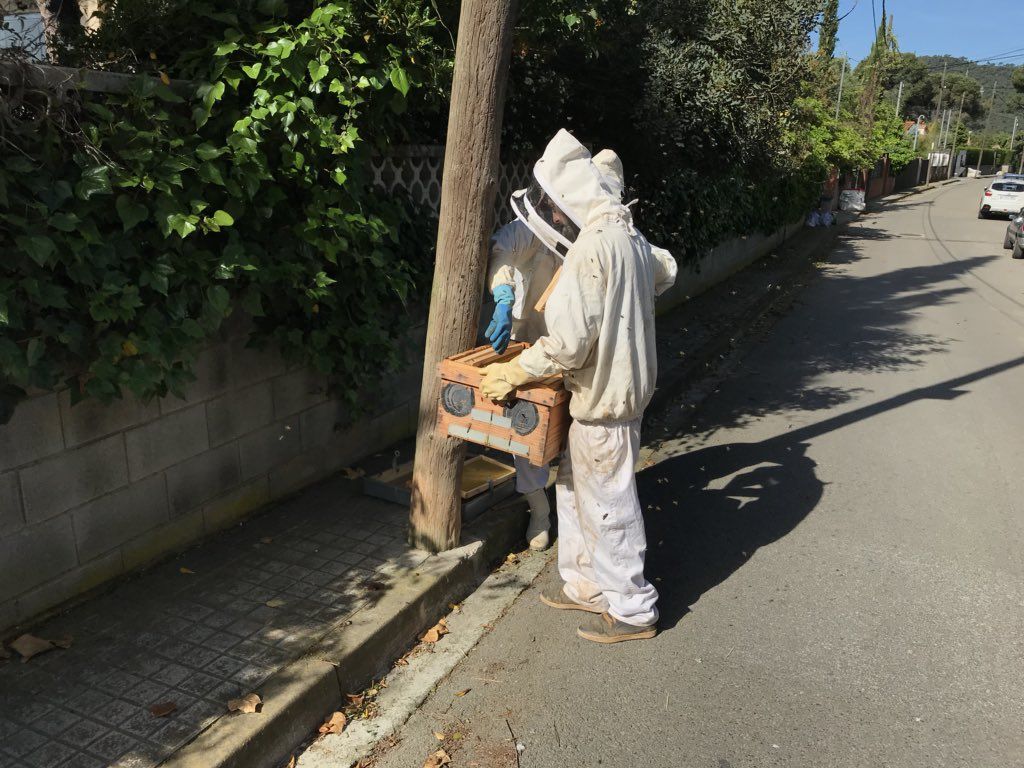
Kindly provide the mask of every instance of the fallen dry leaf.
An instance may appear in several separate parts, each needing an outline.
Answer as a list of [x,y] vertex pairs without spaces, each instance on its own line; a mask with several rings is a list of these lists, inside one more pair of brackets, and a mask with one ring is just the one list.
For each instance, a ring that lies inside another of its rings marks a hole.
[[514,553],[509,553],[506,558],[506,562],[512,564],[517,563],[519,560],[518,556]]
[[437,624],[432,627],[420,638],[422,642],[431,643],[435,643],[439,641],[441,637],[449,633],[449,630],[445,619],[441,619]]
[[445,739],[445,735],[444,733],[435,731],[436,732],[433,732],[434,737],[439,741],[443,741]]
[[183,566],[179,568],[179,572],[182,574],[188,575],[196,573],[191,569]]
[[170,701],[152,705],[149,710],[153,716],[158,718],[167,716],[176,710],[177,706],[175,702]]
[[349,701],[352,706],[358,707],[362,706],[364,699],[364,694],[346,694],[346,697]]
[[342,470],[347,479],[354,480],[363,477],[365,474],[365,470],[358,468],[345,468]]
[[58,638],[52,640],[53,645],[62,649],[68,649],[72,646],[74,638],[71,634],[66,634]]
[[10,643],[11,649],[22,655],[22,661],[26,662],[33,657],[40,654],[51,650],[56,647],[51,641],[28,634],[24,634],[19,637]]
[[286,768],[295,768],[296,762],[295,756],[291,754],[289,761],[286,766]]
[[326,718],[324,722],[319,728],[319,734],[333,734],[340,733],[345,727],[347,720],[346,716],[341,712],[333,712]]
[[396,666],[407,666],[409,663],[407,659],[403,657],[396,660],[395,663]]
[[284,600],[276,598],[268,601],[264,604],[268,607],[275,608],[280,608],[286,604]]
[[455,693],[456,698],[457,697],[463,697],[468,694],[471,690],[472,689],[465,689]]
[[261,710],[263,701],[256,693],[250,693],[238,699],[229,700],[228,704],[228,708],[230,712],[251,713],[257,713]]
[[445,750],[441,749],[430,755],[423,765],[423,768],[440,768],[451,764],[451,759]]

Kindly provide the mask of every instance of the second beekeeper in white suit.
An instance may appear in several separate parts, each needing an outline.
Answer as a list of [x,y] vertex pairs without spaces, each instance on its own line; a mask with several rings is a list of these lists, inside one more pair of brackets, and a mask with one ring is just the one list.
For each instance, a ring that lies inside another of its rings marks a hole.
[[551,141],[534,169],[535,183],[514,197],[518,217],[543,241],[552,241],[565,255],[560,278],[545,308],[545,332],[530,349],[511,361],[487,367],[481,387],[483,394],[497,400],[507,398],[518,386],[561,372],[571,393],[570,410],[573,421],[556,483],[559,529],[559,571],[563,582],[543,592],[541,600],[549,606],[595,613],[579,629],[580,636],[603,644],[655,636],[657,619],[657,591],[643,575],[646,540],[635,480],[642,415],[653,393],[656,379],[655,296],[674,282],[675,262],[665,250],[655,251],[633,225],[631,213],[621,200],[621,187],[602,174],[585,147],[564,129]]

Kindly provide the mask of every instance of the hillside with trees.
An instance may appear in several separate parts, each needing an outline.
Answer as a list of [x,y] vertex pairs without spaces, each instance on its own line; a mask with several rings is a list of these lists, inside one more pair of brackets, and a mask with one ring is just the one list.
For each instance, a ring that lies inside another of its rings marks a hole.
[[937,120],[938,97],[943,81],[943,71],[945,67],[945,88],[942,99],[942,108],[959,108],[961,96],[965,96],[963,121],[966,129],[991,142],[1009,138],[1015,115],[1024,116],[1024,91],[1014,87],[1024,87],[1024,65],[974,62],[963,57],[945,56],[917,56],[912,53],[900,52],[894,56],[884,75],[885,96],[895,103],[901,81],[904,87],[900,113],[908,119],[924,114],[929,121]]

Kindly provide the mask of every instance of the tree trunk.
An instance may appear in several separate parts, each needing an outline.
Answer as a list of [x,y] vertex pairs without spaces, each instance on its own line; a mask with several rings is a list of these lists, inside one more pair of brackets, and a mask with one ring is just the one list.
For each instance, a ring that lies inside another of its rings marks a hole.
[[499,172],[500,135],[517,0],[462,0],[443,177],[435,272],[432,289],[420,401],[410,516],[410,540],[413,545],[437,552],[457,546],[461,530],[461,500],[458,490],[462,475],[463,442],[435,434],[440,387],[437,366],[442,359],[471,347],[477,336],[483,282]]

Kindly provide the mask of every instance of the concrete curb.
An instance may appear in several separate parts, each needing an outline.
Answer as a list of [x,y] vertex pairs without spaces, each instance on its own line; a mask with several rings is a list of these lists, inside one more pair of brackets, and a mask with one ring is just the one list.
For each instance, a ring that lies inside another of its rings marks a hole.
[[521,541],[527,518],[524,508],[497,509],[468,525],[459,548],[432,556],[391,587],[377,604],[358,612],[345,624],[334,629],[301,658],[283,668],[257,689],[264,702],[261,713],[253,715],[225,715],[160,765],[170,768],[268,768],[283,763],[298,744],[319,726],[327,714],[339,708],[346,693],[357,691],[389,670],[392,661],[413,644],[420,633],[448,611],[449,604],[463,600],[488,576],[491,566]]

